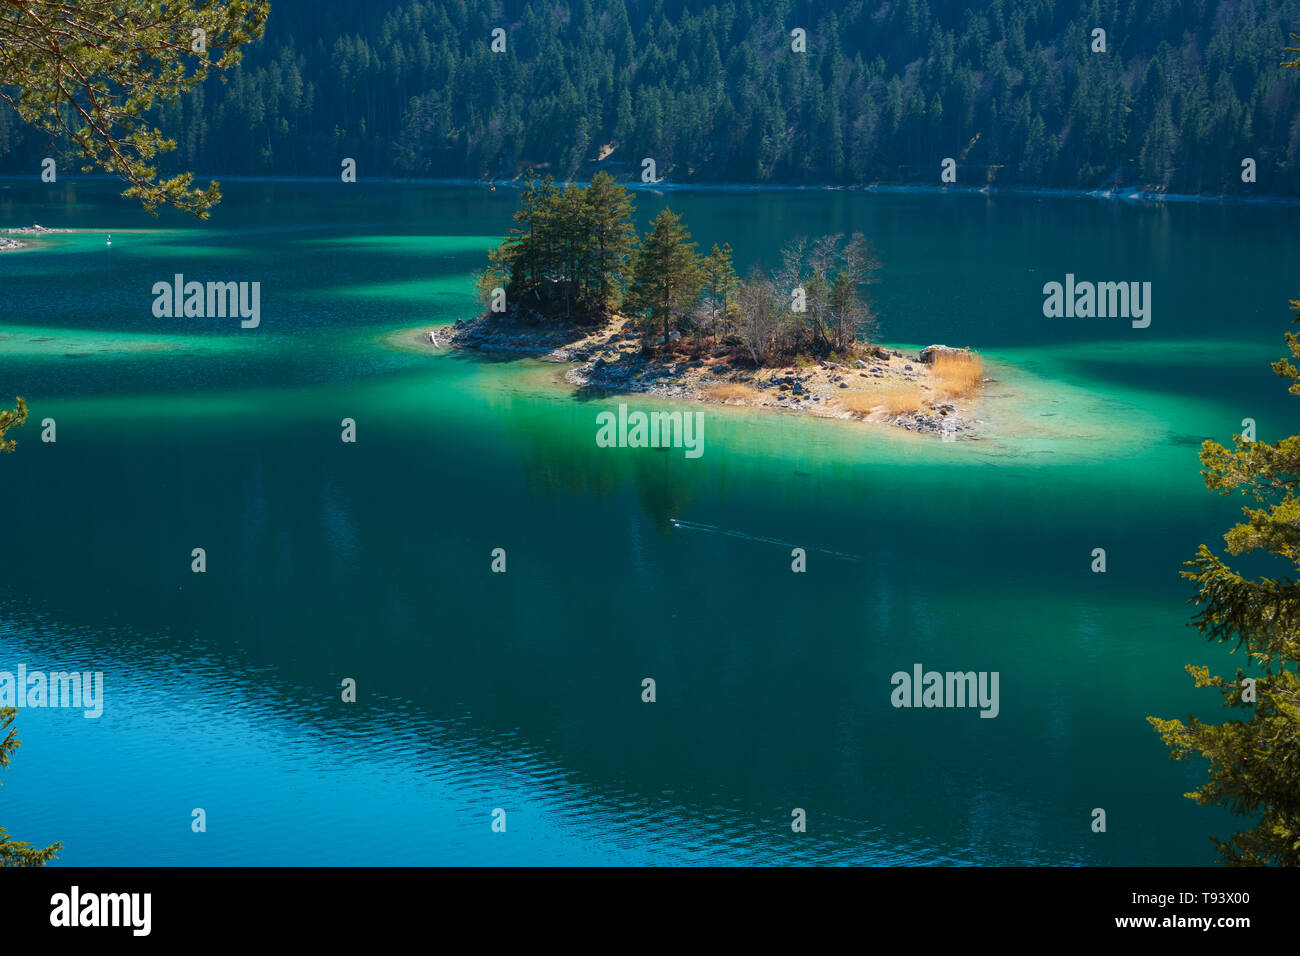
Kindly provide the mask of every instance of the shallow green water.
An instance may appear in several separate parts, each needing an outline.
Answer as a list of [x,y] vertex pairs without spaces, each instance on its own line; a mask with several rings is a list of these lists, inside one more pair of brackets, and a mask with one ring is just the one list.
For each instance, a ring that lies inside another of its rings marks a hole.
[[[38,249],[0,255],[0,395],[25,394],[33,410],[17,453],[0,462],[5,515],[0,563],[0,668],[103,670],[105,715],[51,709],[20,712],[21,749],[0,788],[0,823],[30,842],[64,841],[63,863],[748,862],[1202,864],[1235,821],[1182,798],[1204,771],[1170,761],[1145,716],[1222,715],[1181,669],[1187,663],[1238,664],[1191,632],[1181,562],[1228,527],[1237,505],[1204,492],[1195,455],[1203,437],[1226,439],[1250,416],[1264,438],[1295,431],[1295,404],[1266,366],[1280,354],[1297,246],[1282,210],[1196,205],[1150,208],[1080,199],[817,192],[638,194],[642,222],[670,200],[705,246],[729,239],[743,268],[797,234],[864,230],[884,263],[874,291],[885,342],[978,346],[994,368],[981,441],[948,442],[857,424],[707,406],[703,454],[595,447],[596,414],[619,401],[579,399],[557,385],[555,365],[437,356],[394,346],[390,332],[472,313],[470,274],[509,224],[512,190],[237,182],[209,224],[148,219],[101,185],[0,184],[0,222],[97,230],[48,237]],[[1070,272],[1093,281],[1152,281],[1153,323],[1043,318],[1041,286]],[[151,286],[179,272],[188,279],[261,281],[261,326],[243,331],[236,319],[154,319]],[[919,662],[927,669],[999,672],[1000,710],[892,708],[890,675]],[[791,573],[791,546],[808,549],[808,573]],[[1090,573],[1094,547],[1107,549],[1108,573]],[[345,676],[358,681],[358,703],[339,701]],[[38,441],[43,418],[57,420],[57,443]],[[808,811],[808,833],[790,832],[794,807]],[[342,418],[356,419],[358,442],[339,441]],[[208,832],[191,833],[192,808],[207,810]],[[207,550],[207,573],[190,573],[194,547]],[[507,549],[508,573],[490,573],[496,547]],[[1090,831],[1094,807],[1107,810],[1107,833]],[[641,702],[642,678],[656,679],[658,701]],[[491,832],[493,809],[507,810],[507,833]]]

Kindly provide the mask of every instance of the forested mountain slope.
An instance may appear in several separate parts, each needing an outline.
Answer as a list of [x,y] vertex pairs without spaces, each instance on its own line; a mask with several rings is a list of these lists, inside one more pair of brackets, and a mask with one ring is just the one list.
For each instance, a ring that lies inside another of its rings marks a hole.
[[[1289,32],[1300,32],[1300,0],[994,0],[986,5],[962,0],[423,0],[274,0],[267,32],[224,86],[217,80],[159,114],[159,125],[180,144],[163,166],[214,174],[337,176],[342,157],[355,157],[361,177],[515,177],[526,167],[588,180],[600,155],[618,176],[639,177],[644,156],[673,181],[771,183],[938,182],[941,159],[956,158],[960,183],[1068,187],[1151,184],[1174,192],[1300,194],[1296,165],[1300,150],[1299,71],[1282,69]],[[49,149],[43,138],[22,129],[7,108],[0,112],[0,172],[36,171]],[[1257,160],[1258,183],[1242,184],[1244,157]],[[506,30],[505,52],[491,51],[492,30]],[[806,30],[806,53],[792,50],[794,28]],[[1105,30],[1106,52],[1093,52],[1096,29]]]

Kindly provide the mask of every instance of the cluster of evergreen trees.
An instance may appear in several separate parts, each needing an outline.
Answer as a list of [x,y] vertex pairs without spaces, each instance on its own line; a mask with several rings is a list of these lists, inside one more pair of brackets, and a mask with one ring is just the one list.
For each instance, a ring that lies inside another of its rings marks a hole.
[[633,208],[630,194],[606,174],[598,174],[589,186],[557,187],[552,178],[530,182],[524,189],[510,236],[491,255],[492,266],[480,278],[480,290],[486,295],[492,287],[506,287],[510,300],[526,303],[531,310],[543,315],[561,311],[567,320],[583,320],[609,313],[617,304],[628,282],[629,266],[636,237],[632,219]]
[[864,236],[825,236],[810,243],[800,238],[786,245],[779,268],[768,272],[756,266],[743,282],[735,274],[730,246],[714,246],[708,256],[700,254],[681,218],[665,207],[644,237],[637,237],[633,223],[634,204],[627,189],[602,170],[589,185],[558,186],[551,177],[527,183],[509,235],[490,255],[490,264],[477,279],[484,303],[516,315],[576,323],[603,321],[618,310],[638,319],[644,331],[665,345],[683,332],[696,340],[743,346],[757,364],[796,354],[844,353],[875,327],[864,289],[878,264]]
[[[1300,0],[1078,0],[994,0],[986,5],[957,0],[400,0],[275,0],[265,37],[250,48],[226,85],[213,79],[157,114],[160,127],[180,144],[163,166],[209,173],[337,176],[341,157],[356,157],[362,176],[514,177],[530,166],[562,179],[588,179],[600,154],[630,175],[650,156],[661,174],[678,181],[863,183],[936,180],[941,158],[957,159],[960,183],[1076,187],[1143,183],[1191,193],[1256,188],[1269,193],[1300,193],[1299,77],[1279,66],[1288,34],[1300,24]],[[22,129],[6,106],[0,110],[0,152],[5,170],[36,169],[49,148],[46,137]],[[1257,160],[1259,186],[1241,183],[1241,160]],[[806,30],[806,53],[792,50],[794,28]],[[504,53],[490,49],[495,28],[506,30]],[[1095,29],[1106,31],[1106,52],[1093,52]]]

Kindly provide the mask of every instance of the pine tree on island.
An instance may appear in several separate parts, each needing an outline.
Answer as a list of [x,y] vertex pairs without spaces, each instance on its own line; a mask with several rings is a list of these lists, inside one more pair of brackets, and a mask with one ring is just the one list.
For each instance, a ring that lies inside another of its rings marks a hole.
[[629,294],[629,310],[642,316],[651,327],[662,325],[662,346],[668,349],[674,318],[686,313],[698,298],[703,277],[694,242],[676,214],[666,207],[656,218],[637,255],[633,282]]

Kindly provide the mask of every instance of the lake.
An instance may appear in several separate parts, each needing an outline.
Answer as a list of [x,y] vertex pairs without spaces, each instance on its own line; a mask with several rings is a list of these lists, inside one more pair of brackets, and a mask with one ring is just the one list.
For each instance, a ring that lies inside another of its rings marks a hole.
[[[472,276],[508,229],[518,192],[508,187],[231,181],[209,223],[145,215],[105,182],[0,181],[0,223],[91,230],[46,235],[38,248],[0,254],[0,407],[24,394],[32,410],[15,453],[0,460],[0,669],[103,671],[103,716],[56,708],[19,710],[20,749],[1,780],[0,821],[17,840],[65,844],[57,863],[89,865],[526,864],[1215,864],[1211,840],[1246,824],[1186,799],[1206,768],[1170,760],[1146,716],[1225,718],[1216,693],[1195,690],[1184,664],[1234,671],[1241,659],[1195,635],[1182,566],[1202,541],[1218,548],[1240,505],[1205,491],[1196,454],[1205,437],[1227,442],[1249,417],[1268,441],[1295,432],[1295,402],[1267,365],[1283,354],[1298,245],[1293,210],[1263,206],[1116,203],[1087,197],[826,191],[636,193],[640,228],[668,202],[704,248],[729,240],[742,273],[796,236],[862,230],[883,263],[872,291],[883,342],[913,349],[933,343],[979,348],[991,369],[980,439],[957,441],[785,412],[573,395],[554,364],[442,354],[404,346],[393,333],[475,314]],[[596,416],[622,401],[640,408],[702,408],[704,453],[596,446]],[[970,708],[894,708],[890,675],[916,666],[1000,674],[997,718]],[[153,286],[181,273],[188,280],[260,282],[260,325],[246,330],[237,318],[155,318]],[[1151,323],[1043,316],[1044,283],[1078,280],[1151,282]],[[806,549],[807,572],[792,573],[792,548]],[[356,422],[356,443],[340,441],[342,419]],[[41,442],[43,419],[55,419],[57,442]],[[1106,549],[1106,573],[1092,572],[1094,548]],[[794,809],[806,811],[807,832],[791,832]],[[1093,809],[1106,810],[1106,832],[1092,832]],[[356,703],[341,700],[344,679],[356,681]]]

